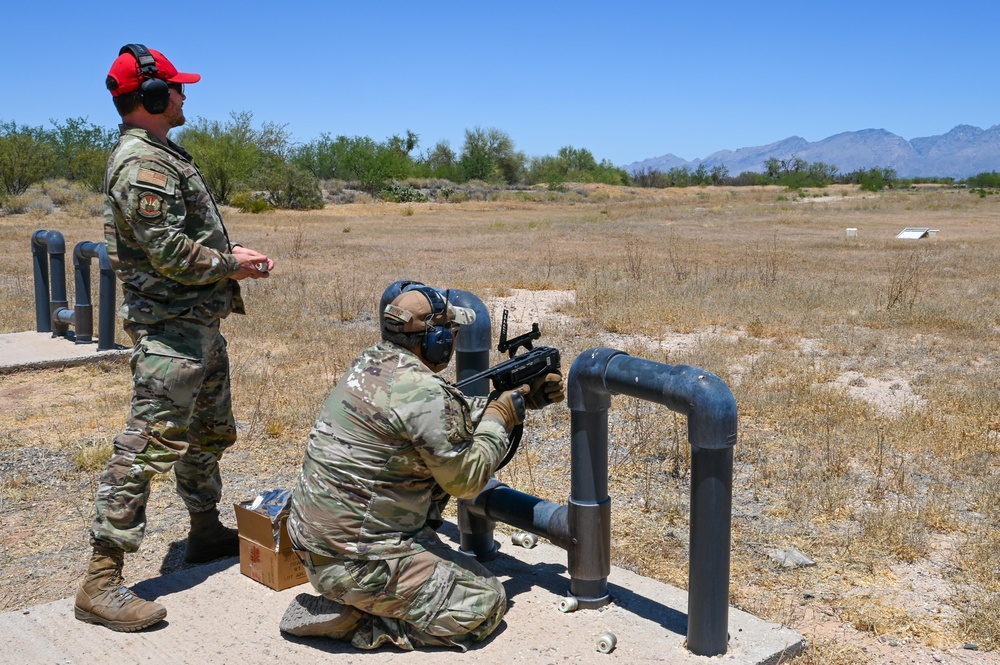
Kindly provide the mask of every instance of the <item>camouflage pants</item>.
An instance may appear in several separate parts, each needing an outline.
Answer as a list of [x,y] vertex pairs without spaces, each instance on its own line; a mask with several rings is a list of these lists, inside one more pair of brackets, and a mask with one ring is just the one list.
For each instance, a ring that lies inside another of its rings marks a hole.
[[218,461],[225,450],[236,441],[236,430],[232,410],[226,342],[217,324],[207,325],[175,319],[156,324],[125,323],[124,328],[134,342],[130,362],[133,380],[133,394],[126,429],[115,438],[113,453],[100,479],[96,501],[96,515],[91,528],[91,543],[135,552],[142,541],[146,523],[146,507],[152,476],[174,470],[177,491],[190,512],[202,512],[214,508],[220,499],[222,484]]
[[407,651],[422,646],[457,646],[465,651],[464,642],[482,641],[497,628],[506,611],[506,596],[502,585],[490,571],[473,559],[446,547],[435,550],[420,552],[411,556],[385,560],[336,559],[331,563],[316,566],[306,565],[307,575],[314,588],[326,597],[355,609],[358,615],[358,623],[352,634],[343,635],[357,648],[373,649],[390,642]]

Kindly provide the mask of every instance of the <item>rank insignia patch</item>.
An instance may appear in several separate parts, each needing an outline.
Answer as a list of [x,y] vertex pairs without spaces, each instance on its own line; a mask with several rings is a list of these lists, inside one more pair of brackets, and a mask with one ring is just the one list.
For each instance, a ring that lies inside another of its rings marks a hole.
[[139,197],[138,204],[138,213],[142,216],[148,218],[153,218],[158,216],[162,213],[163,202],[162,198],[155,194],[151,193],[144,193]]

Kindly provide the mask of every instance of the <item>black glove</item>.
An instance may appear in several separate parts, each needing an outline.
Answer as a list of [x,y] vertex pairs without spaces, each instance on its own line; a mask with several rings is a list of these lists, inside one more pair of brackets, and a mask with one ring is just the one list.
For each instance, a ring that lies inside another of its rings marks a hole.
[[530,385],[530,390],[525,398],[528,408],[535,409],[540,409],[550,404],[565,400],[565,394],[563,378],[559,372],[553,372],[536,378]]

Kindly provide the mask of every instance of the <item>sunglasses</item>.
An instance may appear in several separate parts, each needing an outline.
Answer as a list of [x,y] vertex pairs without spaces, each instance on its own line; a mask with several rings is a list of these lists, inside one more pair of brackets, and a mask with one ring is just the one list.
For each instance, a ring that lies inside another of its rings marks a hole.
[[185,93],[185,85],[182,83],[167,83],[168,88],[172,89],[178,92],[182,95],[186,94]]

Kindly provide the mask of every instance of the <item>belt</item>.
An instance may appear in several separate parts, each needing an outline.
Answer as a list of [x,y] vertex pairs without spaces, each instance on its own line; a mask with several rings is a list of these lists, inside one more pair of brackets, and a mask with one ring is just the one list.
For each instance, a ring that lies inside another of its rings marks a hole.
[[302,562],[313,567],[327,565],[337,560],[333,558],[303,550],[293,549],[293,551]]

